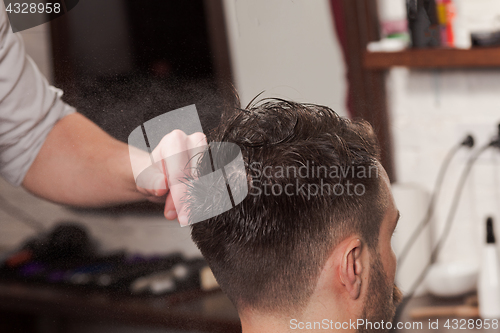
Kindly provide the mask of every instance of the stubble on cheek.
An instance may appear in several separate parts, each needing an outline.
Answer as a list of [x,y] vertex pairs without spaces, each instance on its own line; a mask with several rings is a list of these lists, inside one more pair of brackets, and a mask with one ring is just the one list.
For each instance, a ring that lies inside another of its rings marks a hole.
[[[373,322],[391,322],[393,319],[396,312],[397,305],[401,302],[402,297],[402,293],[393,282],[389,280],[385,274],[379,254],[371,264],[370,271],[373,273],[369,279],[369,288],[364,311],[363,312],[363,319]],[[372,330],[361,328],[357,330],[360,333],[374,332],[381,333],[388,330]]]

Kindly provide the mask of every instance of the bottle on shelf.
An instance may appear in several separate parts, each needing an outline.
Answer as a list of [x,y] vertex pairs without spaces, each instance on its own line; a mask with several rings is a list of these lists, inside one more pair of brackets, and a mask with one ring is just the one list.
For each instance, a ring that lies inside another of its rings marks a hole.
[[479,280],[478,281],[478,291],[479,311],[482,318],[487,319],[500,318],[500,271],[498,254],[496,245],[496,241],[493,226],[493,218],[489,217],[486,222],[486,243],[483,249]]

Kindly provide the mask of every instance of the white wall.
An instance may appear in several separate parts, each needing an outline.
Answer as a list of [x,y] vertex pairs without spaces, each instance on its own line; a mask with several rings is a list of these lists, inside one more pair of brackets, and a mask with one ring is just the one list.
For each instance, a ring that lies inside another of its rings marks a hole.
[[345,68],[335,33],[328,1],[324,0],[224,0],[224,4],[232,64],[236,87],[244,106],[258,94],[264,90],[266,91],[265,97],[278,97],[291,99],[297,101],[326,105],[345,116]]
[[474,32],[489,31],[496,31],[500,29],[500,4],[498,0],[461,0],[463,8],[464,15],[469,29]]
[[[500,69],[424,71],[396,68],[391,71],[388,77],[389,105],[392,113],[397,175],[399,183],[415,183],[431,192],[440,164],[448,150],[460,140],[469,129],[474,133],[479,141],[477,147],[484,144],[495,134],[497,125],[500,121]],[[478,262],[480,254],[480,247],[484,240],[485,218],[490,215],[496,217],[497,236],[500,237],[500,150],[486,152],[474,169],[466,185],[451,234],[440,257],[441,261],[463,260],[470,262]],[[435,240],[443,228],[456,184],[470,152],[466,150],[457,156],[446,178],[432,233]],[[400,223],[405,223],[404,215]]]

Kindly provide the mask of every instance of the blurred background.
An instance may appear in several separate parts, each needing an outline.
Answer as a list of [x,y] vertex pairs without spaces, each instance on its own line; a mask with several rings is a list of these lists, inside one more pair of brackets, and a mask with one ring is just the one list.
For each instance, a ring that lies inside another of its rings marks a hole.
[[[64,99],[113,136],[125,142],[131,131],[145,121],[163,113],[191,104],[196,105],[206,133],[215,125],[224,103],[232,101],[236,90],[243,107],[262,91],[261,97],[276,97],[327,105],[344,117],[367,119],[374,127],[382,147],[382,161],[392,181],[395,198],[402,216],[393,244],[398,257],[422,220],[428,224],[398,269],[398,283],[408,295],[429,260],[432,250],[444,232],[448,237],[434,263],[451,264],[468,273],[466,281],[438,297],[455,297],[475,292],[484,240],[486,218],[500,219],[500,154],[498,149],[488,149],[478,158],[465,182],[449,235],[445,228],[459,180],[468,160],[481,148],[500,134],[500,2],[493,0],[314,0],[193,0],[189,1],[129,0],[81,0],[70,12],[52,21],[21,32],[27,51],[51,84],[64,90]],[[105,288],[51,290],[39,275],[26,291],[18,285],[0,283],[0,317],[6,326],[5,332],[230,332],[239,330],[237,315],[225,298],[216,292],[191,293],[201,287],[178,289],[160,288],[157,296],[151,289],[129,300],[130,284],[143,275],[138,274],[123,282],[118,294],[108,294]],[[4,263],[22,250],[29,240],[38,239],[31,249],[44,247],[38,243],[54,244],[54,229],[62,221],[71,221],[76,228],[62,231],[80,235],[77,226],[86,232],[84,246],[101,255],[123,253],[128,265],[132,257],[148,262],[178,254],[188,269],[199,270],[201,256],[190,239],[189,230],[163,218],[161,206],[145,203],[90,210],[63,207],[37,199],[20,188],[14,188],[0,179],[0,258]],[[475,139],[474,147],[457,149],[450,162],[432,216],[426,218],[440,168],[451,150],[459,145],[469,133]],[[434,275],[435,283],[453,284],[459,278],[445,266],[445,273]],[[417,287],[417,296],[433,292],[433,281],[425,281]],[[165,300],[183,294],[173,303]]]

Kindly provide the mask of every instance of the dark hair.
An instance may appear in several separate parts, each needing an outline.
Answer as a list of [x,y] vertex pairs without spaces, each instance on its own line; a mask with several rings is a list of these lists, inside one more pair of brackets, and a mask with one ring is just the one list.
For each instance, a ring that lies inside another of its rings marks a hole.
[[[235,108],[224,113],[220,125],[209,137],[210,141],[235,143],[241,148],[250,193],[240,204],[224,213],[192,225],[192,237],[209,264],[222,289],[239,309],[247,307],[260,310],[283,312],[300,311],[313,291],[322,268],[335,246],[346,237],[356,233],[373,249],[378,242],[379,227],[383,216],[383,208],[380,199],[380,181],[377,174],[360,176],[360,171],[378,170],[379,148],[371,126],[362,120],[354,122],[339,116],[328,107],[310,104],[303,104],[277,99],[267,99],[244,109]],[[212,207],[219,197],[210,184],[198,184],[191,187],[187,201],[192,215],[201,214]],[[325,191],[314,194],[295,190],[292,195],[275,191],[268,195],[263,192],[273,186],[283,188],[288,184],[308,189],[323,187]],[[362,185],[364,192],[355,194],[326,192],[325,184],[331,189],[335,186],[346,186],[350,183]],[[211,172],[209,154],[203,154],[197,171],[204,173]],[[302,167],[308,174],[292,172]],[[324,173],[318,166],[328,167],[329,173]],[[228,179],[233,175],[226,169]],[[335,175],[330,170],[342,171]]]

